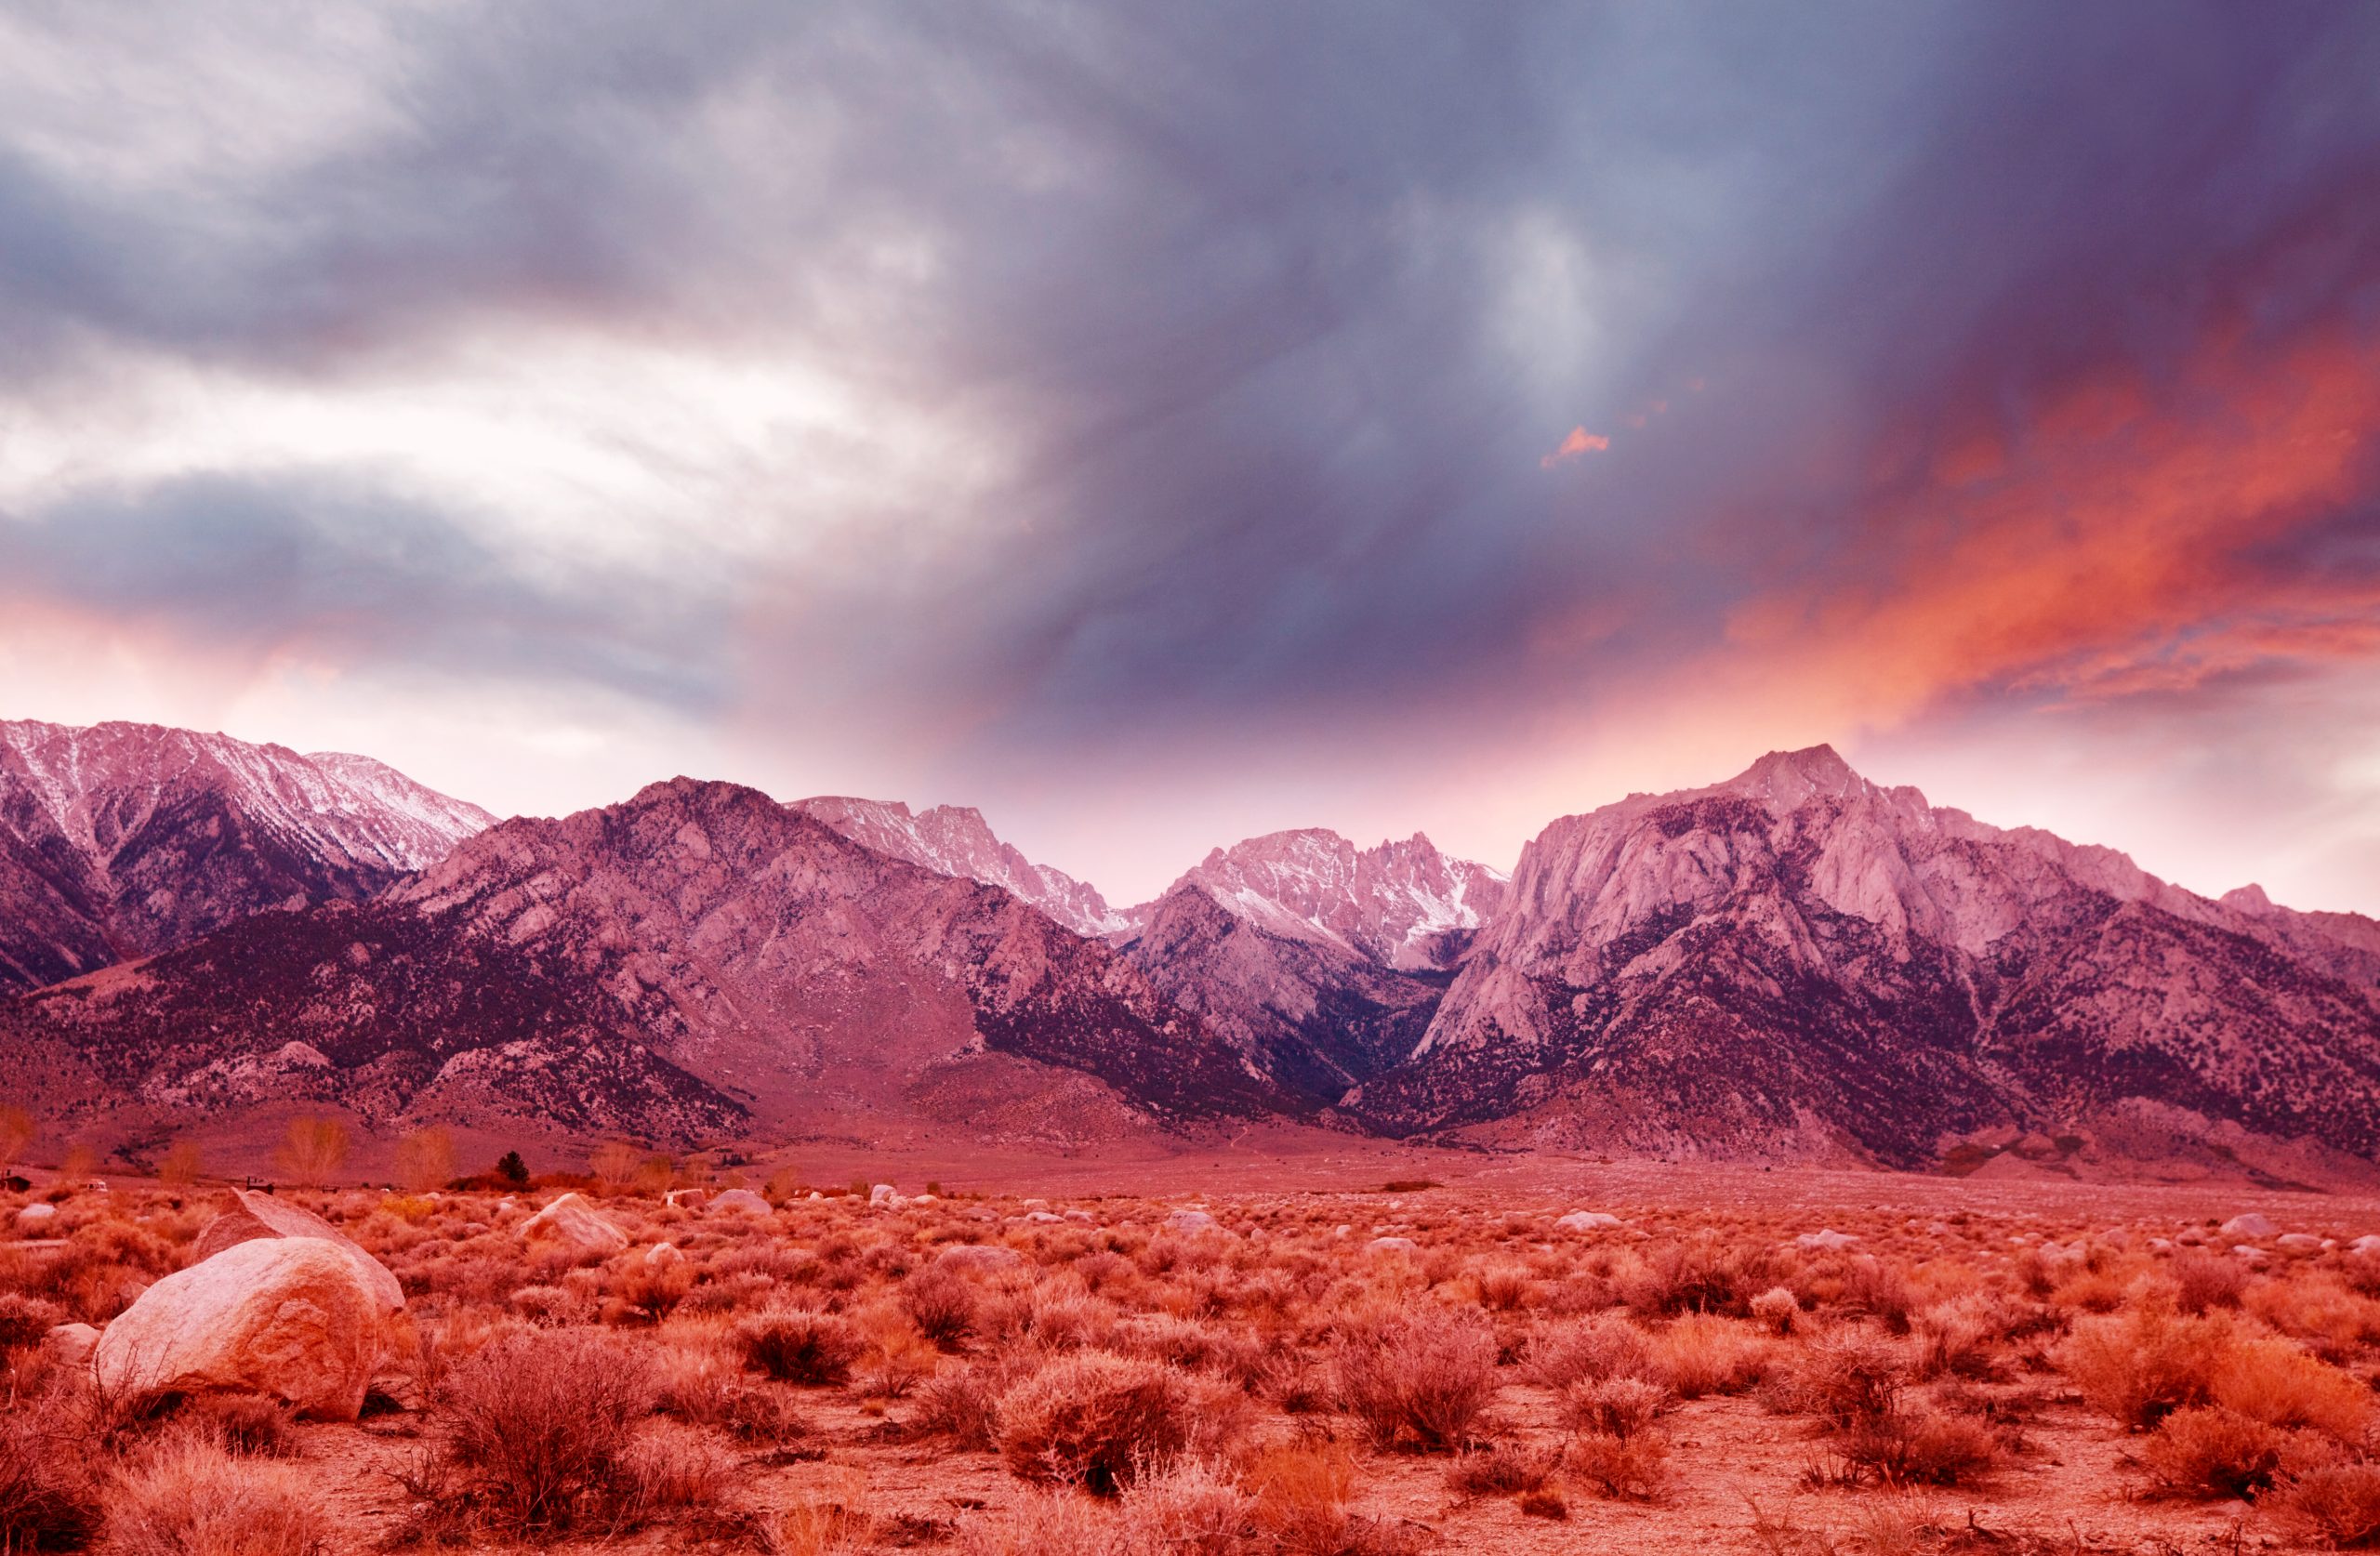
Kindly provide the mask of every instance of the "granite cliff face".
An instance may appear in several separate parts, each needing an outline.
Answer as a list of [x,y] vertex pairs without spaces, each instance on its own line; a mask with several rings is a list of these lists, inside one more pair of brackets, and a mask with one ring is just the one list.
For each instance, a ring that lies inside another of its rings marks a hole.
[[264,909],[367,897],[403,875],[433,863],[495,819],[480,809],[436,793],[368,758],[334,754],[310,755],[192,732],[119,722],[81,729],[27,721],[0,721],[0,994],[24,990],[178,945]]
[[1003,889],[1079,935],[1106,936],[1127,929],[1127,921],[1093,887],[1051,866],[1036,864],[993,833],[981,812],[971,807],[939,806],[913,813],[906,803],[820,796],[791,806],[878,852],[906,861],[941,875],[967,878]]
[[203,1112],[283,1099],[337,1101],[378,1125],[441,1117],[509,1117],[668,1140],[943,1119],[1022,1137],[1060,1140],[1298,1105],[1168,1003],[1107,946],[1071,933],[1004,891],[884,857],[753,790],[681,780],[652,785],[627,803],[555,821],[516,820],[487,831],[369,903],[264,914],[179,951],[46,990],[0,1018],[0,1041],[70,1109],[76,1081],[162,1109]]
[[1504,898],[1505,879],[1486,866],[1446,857],[1422,836],[1362,851],[1334,832],[1310,829],[1273,834],[1214,851],[1155,902],[1133,911],[1123,943],[1130,958],[1176,1003],[1194,1011],[1286,1086],[1317,1103],[1328,1104],[1406,1055],[1420,1041],[1462,950]]
[[1500,1139],[1733,1155],[1842,1155],[1918,1166],[1961,1133],[1997,1127],[2109,1126],[2143,1114],[2313,1142],[2367,1159],[2380,1141],[2380,959],[2368,921],[2202,898],[2148,876],[2122,855],[2025,829],[2003,830],[1859,778],[1827,746],[1767,757],[1736,780],[1705,790],[1631,799],[1551,824],[1525,851],[1504,912],[1484,930],[1412,1056],[1365,1087],[1348,1108],[1376,1127],[1400,1132],[1482,1127]]

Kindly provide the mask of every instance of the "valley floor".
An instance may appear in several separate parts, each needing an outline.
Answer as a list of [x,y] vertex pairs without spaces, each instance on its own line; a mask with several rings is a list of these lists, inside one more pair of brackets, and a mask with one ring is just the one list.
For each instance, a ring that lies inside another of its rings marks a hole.
[[[119,1182],[112,1193],[44,1186],[0,1207],[3,1227],[28,1199],[58,1206],[42,1233],[0,1242],[0,1328],[13,1404],[0,1429],[0,1525],[29,1464],[97,1510],[81,1536],[147,1552],[131,1532],[151,1501],[192,1496],[192,1454],[290,1500],[304,1539],[233,1549],[344,1551],[557,1545],[564,1549],[1123,1552],[2158,1552],[2312,1549],[2380,1538],[2380,1256],[2350,1246],[2380,1229],[2380,1200],[2197,1186],[2132,1187],[1435,1154],[1424,1188],[1412,1152],[1299,1140],[1295,1152],[1234,1147],[1140,1162],[906,1163],[897,1201],[774,1188],[771,1209],[745,1214],[584,1185],[589,1207],[628,1246],[579,1248],[522,1229],[563,1183],[518,1193],[297,1193],[396,1272],[407,1294],[358,1421],[289,1421],[264,1402],[196,1398],[167,1410],[87,1398],[76,1369],[45,1359],[45,1321],[105,1323],[179,1264],[225,1194]],[[469,1446],[490,1422],[586,1421],[582,1472],[539,1510],[523,1511],[521,1464]],[[819,1181],[883,1175],[884,1160],[818,1156]],[[626,1389],[614,1418],[586,1403]],[[948,1193],[914,1193],[932,1167]],[[1583,1209],[1618,1224],[1560,1223]]]

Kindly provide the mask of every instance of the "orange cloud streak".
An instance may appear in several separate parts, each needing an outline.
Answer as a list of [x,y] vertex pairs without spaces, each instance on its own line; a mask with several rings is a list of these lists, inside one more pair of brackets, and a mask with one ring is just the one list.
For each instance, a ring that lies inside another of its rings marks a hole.
[[1590,452],[1599,452],[1608,449],[1611,441],[1606,436],[1590,433],[1581,426],[1574,429],[1555,450],[1540,459],[1540,468],[1549,469]]
[[1984,687],[2062,690],[2082,698],[2197,685],[2217,674],[2279,659],[2362,656],[2380,649],[2380,579],[2292,569],[2263,558],[2361,499],[2380,437],[2380,352],[2343,338],[2323,336],[2253,362],[2234,346],[2205,349],[2173,403],[2161,408],[2139,382],[2118,376],[2069,390],[2013,438],[1974,437],[1952,445],[1924,472],[1915,495],[1883,505],[1865,529],[1886,552],[1859,582],[1828,580],[1778,589],[1742,605],[1730,619],[1726,657],[1783,668],[1858,719],[1890,721],[1951,692]]

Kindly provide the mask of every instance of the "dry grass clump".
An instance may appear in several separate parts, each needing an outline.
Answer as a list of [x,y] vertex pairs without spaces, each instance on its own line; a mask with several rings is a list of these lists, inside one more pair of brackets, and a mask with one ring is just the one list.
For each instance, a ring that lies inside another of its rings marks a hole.
[[11,1292],[0,1295],[0,1352],[29,1348],[39,1344],[52,1327],[66,1321],[63,1310],[55,1303],[34,1297]]
[[2236,1341],[2213,1363],[2208,1390],[2216,1404],[2245,1418],[2278,1428],[2311,1428],[2347,1444],[2360,1444],[2373,1417],[2373,1393],[2351,1377],[2311,1357],[2287,1340],[2270,1338]]
[[1342,1339],[1334,1363],[1342,1404],[1363,1422],[1375,1445],[1385,1447],[1407,1442],[1425,1451],[1448,1451],[1461,1446],[1496,1394],[1498,1345],[1492,1333],[1477,1316],[1443,1312],[1402,1314],[1358,1328]]
[[1645,1377],[1654,1372],[1652,1345],[1643,1331],[1617,1314],[1600,1314],[1548,1325],[1530,1338],[1525,1352],[1524,1375],[1536,1385],[1560,1391],[1580,1383],[1617,1377]]
[[100,1489],[91,1458],[88,1412],[60,1384],[49,1383],[29,1392],[13,1387],[0,1393],[0,1553],[78,1549],[97,1533],[102,1521]]
[[2252,1274],[2241,1259],[2213,1255],[2198,1249],[2184,1249],[2175,1255],[2164,1271],[2175,1289],[2175,1304],[2183,1314],[2199,1315],[2219,1309],[2239,1309]]
[[1692,1312],[1676,1319],[1652,1344],[1652,1374],[1681,1398],[1690,1400],[1714,1395],[1740,1393],[1757,1383],[1765,1373],[1773,1354],[1771,1339],[1761,1331],[1736,1319]]
[[1122,1510],[1128,1544],[1137,1551],[1200,1556],[1232,1556],[1246,1549],[1254,1498],[1223,1466],[1209,1458],[1185,1457],[1137,1477],[1122,1493]]
[[323,1500],[296,1468],[238,1457],[196,1433],[176,1433],[150,1449],[124,1476],[108,1502],[105,1542],[112,1556],[315,1556],[328,1542],[331,1520]]

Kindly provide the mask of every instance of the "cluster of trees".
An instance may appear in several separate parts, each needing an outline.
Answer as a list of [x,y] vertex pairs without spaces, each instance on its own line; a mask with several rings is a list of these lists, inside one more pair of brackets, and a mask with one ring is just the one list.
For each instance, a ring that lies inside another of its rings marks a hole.
[[[350,1127],[337,1116],[301,1115],[289,1121],[274,1155],[275,1170],[289,1182],[324,1188],[337,1180],[347,1166],[354,1141]],[[591,1151],[587,1169],[599,1184],[611,1192],[631,1187],[656,1193],[673,1187],[707,1184],[714,1180],[715,1163],[701,1155],[682,1163],[624,1141],[612,1141]],[[403,1187],[418,1193],[443,1187],[459,1177],[457,1146],[450,1130],[432,1125],[403,1137],[395,1149],[394,1177]],[[39,1131],[36,1119],[23,1107],[0,1104],[0,1178],[11,1177]],[[162,1181],[184,1186],[199,1180],[206,1172],[203,1150],[195,1140],[185,1137],[174,1142],[156,1163]],[[88,1179],[98,1171],[98,1155],[86,1144],[71,1146],[60,1167],[62,1177]],[[532,1177],[520,1151],[510,1150],[498,1159],[492,1175],[508,1185],[525,1187]],[[775,1197],[787,1197],[800,1186],[800,1174],[788,1167],[773,1176],[767,1187]],[[722,1158],[740,1166],[741,1156]]]

